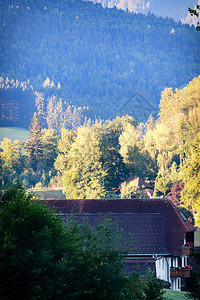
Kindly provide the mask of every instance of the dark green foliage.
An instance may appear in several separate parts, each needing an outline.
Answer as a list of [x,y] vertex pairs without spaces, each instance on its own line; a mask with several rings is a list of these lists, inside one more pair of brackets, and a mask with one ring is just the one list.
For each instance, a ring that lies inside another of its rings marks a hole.
[[130,277],[129,275],[127,278],[128,279],[125,288],[125,299],[130,300],[142,300],[146,299],[145,296],[146,296],[144,290],[144,282],[141,277],[137,271],[133,271]]
[[145,300],[153,300],[151,299],[158,300],[162,300],[163,298],[164,293],[163,289],[163,285],[161,281],[157,278],[155,278],[153,272],[150,270],[148,270],[146,275],[144,279],[144,286]]
[[120,153],[119,152],[119,141],[120,131],[123,130],[123,126],[118,125],[118,127],[117,128],[117,123],[116,125],[112,127],[112,123],[115,123],[116,120],[113,120],[111,123],[106,126],[103,126],[103,131],[101,132],[100,139],[101,144],[100,145],[100,150],[102,154],[100,160],[104,169],[106,173],[106,175],[104,179],[105,188],[108,192],[109,191],[111,186],[113,190],[114,190],[118,192],[119,186],[121,182],[125,179],[127,175],[126,173],[127,171],[126,166]]
[[[96,122],[95,124],[82,127],[78,127],[77,131],[68,130],[63,128],[61,131],[61,137],[57,135],[55,130],[51,129],[41,129],[39,118],[35,112],[30,128],[30,132],[29,139],[21,146],[18,140],[13,143],[6,138],[1,144],[2,151],[0,153],[0,157],[2,161],[1,178],[2,185],[6,182],[7,178],[14,180],[19,176],[25,185],[29,187],[47,187],[50,183],[51,187],[62,175],[62,183],[59,181],[64,186],[67,197],[76,198],[114,197],[119,195],[119,185],[126,179],[131,176],[137,176],[137,172],[141,171],[146,178],[155,177],[156,172],[156,168],[154,168],[149,154],[143,150],[144,144],[140,141],[135,121],[132,117],[128,116],[118,117],[111,121],[101,122]],[[127,160],[125,159],[126,155],[127,144],[123,137],[137,144],[137,151],[133,146]],[[134,131],[135,137],[131,131],[125,132],[129,125]],[[140,159],[138,159],[138,151],[140,154]]]
[[191,224],[195,225],[194,215],[193,215],[192,211],[189,210],[184,207],[180,206],[177,207],[180,212],[182,212],[185,217],[191,222]]
[[52,130],[42,129],[41,134],[42,132],[42,145],[43,149],[41,165],[41,169],[47,174],[49,174],[49,172],[54,173],[55,173],[54,166],[55,159],[57,156],[58,151],[57,148],[57,143],[59,138],[55,130]]
[[[99,4],[95,4],[78,0],[74,1],[31,1],[25,2],[17,0],[12,2],[6,0],[1,3],[1,13],[2,25],[0,30],[1,42],[0,72],[4,78],[8,77],[20,81],[29,79],[35,91],[42,92],[45,99],[44,103],[46,107],[49,100],[53,94],[59,101],[60,97],[67,103],[78,107],[89,106],[89,116],[93,119],[97,116],[106,119],[122,113],[137,115],[136,100],[132,100],[129,106],[125,105],[137,91],[141,92],[144,98],[157,110],[158,103],[161,91],[167,86],[180,87],[199,74],[199,36],[195,29],[169,19],[162,19],[150,14],[146,16],[139,14],[133,14],[115,9],[105,9]],[[51,82],[46,84],[47,77]],[[147,110],[150,107],[142,107]]]
[[68,147],[70,140],[70,132],[62,131],[62,137],[59,143],[60,154],[56,160],[55,166],[62,174],[62,181],[64,189],[64,192],[68,198],[97,198],[106,196],[112,192],[117,192],[119,195],[119,184],[126,179],[126,166],[119,152],[119,144],[118,139],[123,128],[120,123],[113,126],[116,120],[105,124],[97,123],[91,126],[82,127],[78,128],[77,135],[68,149]]
[[25,147],[26,151],[26,155],[28,159],[28,166],[33,169],[34,172],[38,173],[39,171],[39,165],[42,158],[43,153],[42,136],[40,123],[38,117],[36,113],[34,113],[33,119],[32,119],[30,127],[30,136],[26,143]]
[[150,269],[146,271],[146,276],[139,276],[139,275],[136,269],[128,278],[128,280],[126,284],[125,293],[125,299],[128,300],[162,300],[164,299],[163,294],[164,296],[163,283],[157,278],[155,278],[153,273]]
[[95,231],[87,224],[87,216],[81,225],[77,223],[75,216],[69,216],[64,224],[62,219],[54,214],[45,205],[40,203],[33,195],[28,195],[21,184],[17,183],[5,189],[0,189],[0,266],[0,296],[1,300],[16,299],[66,299],[75,300],[84,299],[91,300],[95,299],[100,300],[108,299],[113,300],[148,300],[162,300],[162,285],[159,280],[154,278],[152,273],[148,271],[146,277],[141,278],[136,269],[131,276],[124,273],[122,261],[126,252],[120,251],[122,240],[122,233],[119,229],[116,235],[117,224],[112,224],[110,219],[101,217]]
[[54,163],[57,156],[57,147],[58,137],[55,130],[41,129],[41,126],[38,117],[35,112],[30,126],[30,134],[29,138],[26,142],[24,148],[25,148],[25,152],[24,156],[26,160],[24,171],[22,174],[20,174],[24,182],[30,186],[35,186],[36,183],[40,181],[43,186],[47,186],[52,176],[53,176],[57,173],[54,169]]
[[192,270],[191,269],[190,278],[186,279],[185,286],[187,291],[189,291],[187,296],[188,296],[189,299],[198,300],[200,299],[200,283],[199,278],[197,273]]
[[65,226],[61,218],[53,216],[53,214],[46,206],[35,200],[33,196],[27,194],[20,184],[18,183],[0,191],[0,236],[1,240],[0,247],[0,299],[7,299],[114,299],[121,299],[122,292],[126,279],[126,275],[122,272],[123,266],[121,262],[123,257],[122,253],[119,251],[118,242],[114,242],[113,235],[113,229],[109,220],[103,220],[98,226],[95,233],[85,222],[81,225],[77,223],[75,219],[69,218]]
[[129,171],[132,176],[135,176],[140,177],[145,179],[146,178],[150,180],[154,180],[158,171],[156,164],[156,161],[151,159],[151,158],[148,151],[143,148],[144,145],[140,144],[142,145],[136,145],[128,147],[127,159],[128,163]]
[[6,78],[4,82],[1,82],[1,76],[0,79],[0,100],[1,98],[0,105],[1,112],[0,119],[0,126],[15,126],[26,128],[28,128],[32,117],[35,110],[34,104],[34,100],[35,96],[33,91],[27,83],[21,83],[21,87],[18,80],[14,81],[15,80],[7,81]]
[[192,258],[196,264],[196,269],[195,271],[191,270],[191,273],[190,278],[187,279],[185,283],[185,285],[188,292],[189,290],[188,297],[189,299],[198,300],[200,299],[200,253],[196,252],[192,252],[189,254],[193,257]]
[[55,293],[55,288],[61,288],[59,279],[55,283],[55,279],[58,275],[59,265],[64,254],[70,251],[72,244],[67,245],[63,230],[62,220],[54,217],[48,209],[37,201],[33,201],[33,196],[27,195],[24,189],[18,184],[5,189],[1,190],[0,199],[1,203],[0,210],[0,235],[1,239],[0,252],[0,262],[1,266],[0,273],[0,299],[41,299],[45,297],[45,293],[49,297]]

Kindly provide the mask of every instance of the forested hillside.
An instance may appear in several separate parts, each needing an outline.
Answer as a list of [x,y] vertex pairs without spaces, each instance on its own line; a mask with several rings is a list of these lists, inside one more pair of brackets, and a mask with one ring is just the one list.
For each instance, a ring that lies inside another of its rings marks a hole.
[[149,12],[154,14],[158,16],[166,17],[170,17],[177,21],[181,20],[184,22],[186,18],[187,14],[188,7],[193,8],[197,4],[198,0],[175,0],[177,1],[171,0],[118,0],[95,0],[92,2],[96,3],[96,2],[100,3],[105,7],[112,7],[116,6],[117,8],[125,10],[127,9],[132,12],[140,13],[144,13],[146,14]]
[[23,144],[16,140],[12,142],[8,139],[4,138],[0,145],[1,149],[0,154],[0,185],[4,185],[9,180],[16,180],[19,176],[25,185],[29,187],[63,187],[66,198],[130,197],[132,192],[137,192],[140,197],[146,197],[144,190],[135,191],[134,187],[129,185],[128,178],[139,177],[154,185],[154,196],[170,196],[174,203],[183,206],[195,214],[196,222],[200,223],[200,189],[199,185],[200,177],[200,76],[195,78],[183,89],[166,88],[162,93],[159,117],[156,123],[151,115],[146,124],[137,125],[134,119],[128,115],[104,122],[96,121],[93,125],[89,122],[84,126],[80,126],[75,130],[61,129],[61,135],[53,129],[42,129],[37,114],[35,113],[30,126],[29,138]]
[[[199,34],[195,29],[169,19],[162,19],[150,14],[146,16],[139,14],[129,13],[115,8],[111,9],[105,9],[99,4],[79,1],[33,0],[22,1],[16,0],[10,1],[1,1],[0,54],[1,92],[1,103],[8,103],[11,107],[17,107],[16,103],[20,106],[16,97],[10,98],[9,89],[21,89],[22,97],[29,105],[33,100],[33,96],[25,97],[20,82],[25,82],[30,86],[34,96],[37,100],[36,107],[42,125],[49,128],[55,128],[60,130],[63,125],[67,128],[71,128],[66,116],[60,121],[61,125],[55,125],[56,113],[54,121],[47,119],[51,111],[69,111],[70,118],[78,115],[78,124],[84,121],[85,117],[94,119],[96,117],[107,119],[128,113],[139,121],[146,121],[150,113],[157,114],[161,91],[166,87],[180,88],[184,86],[195,77],[199,75],[200,65],[200,54],[199,49],[200,43]],[[4,114],[3,122],[7,122],[8,116]],[[13,122],[11,117],[9,125]],[[19,124],[15,122],[15,127]]]

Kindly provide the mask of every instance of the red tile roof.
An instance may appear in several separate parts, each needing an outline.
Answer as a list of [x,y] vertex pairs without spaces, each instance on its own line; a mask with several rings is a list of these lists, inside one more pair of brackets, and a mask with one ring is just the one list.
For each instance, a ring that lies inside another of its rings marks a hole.
[[89,214],[92,227],[97,220],[98,214],[102,214],[109,213],[109,217],[114,218],[120,221],[120,227],[122,227],[126,236],[129,233],[133,234],[135,238],[135,244],[132,250],[136,254],[172,254],[179,257],[184,241],[184,236],[187,231],[195,231],[195,228],[185,219],[181,217],[177,209],[170,200],[166,199],[86,199],[50,200],[46,200],[49,206],[54,207],[56,213],[68,214],[74,212],[81,219],[85,214]]

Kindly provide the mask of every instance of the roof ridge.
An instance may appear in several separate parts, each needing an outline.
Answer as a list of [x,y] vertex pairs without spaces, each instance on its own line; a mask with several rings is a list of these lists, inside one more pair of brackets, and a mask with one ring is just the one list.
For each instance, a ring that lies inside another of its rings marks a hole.
[[[178,216],[184,226],[187,232],[188,228],[185,222],[181,216],[178,210],[178,209],[172,201],[172,200],[169,199],[169,202],[171,202],[171,204],[175,212]],[[187,222],[191,225],[192,225],[192,227],[194,228],[194,232],[195,230],[194,226],[189,222],[189,219],[188,221],[186,217],[186,222]]]

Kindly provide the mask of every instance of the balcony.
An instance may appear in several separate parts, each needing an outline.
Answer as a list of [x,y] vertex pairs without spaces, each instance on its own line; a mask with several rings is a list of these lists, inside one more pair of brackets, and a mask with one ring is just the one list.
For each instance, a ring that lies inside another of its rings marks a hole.
[[190,253],[190,251],[191,247],[187,246],[183,246],[181,253],[181,256],[189,255]]
[[190,254],[190,250],[192,246],[193,248],[193,243],[191,242],[187,242],[186,245],[184,245],[181,252],[181,256],[189,255]]
[[170,277],[173,278],[186,278],[190,277],[190,274],[191,268],[187,267],[183,268],[171,268],[170,271]]

